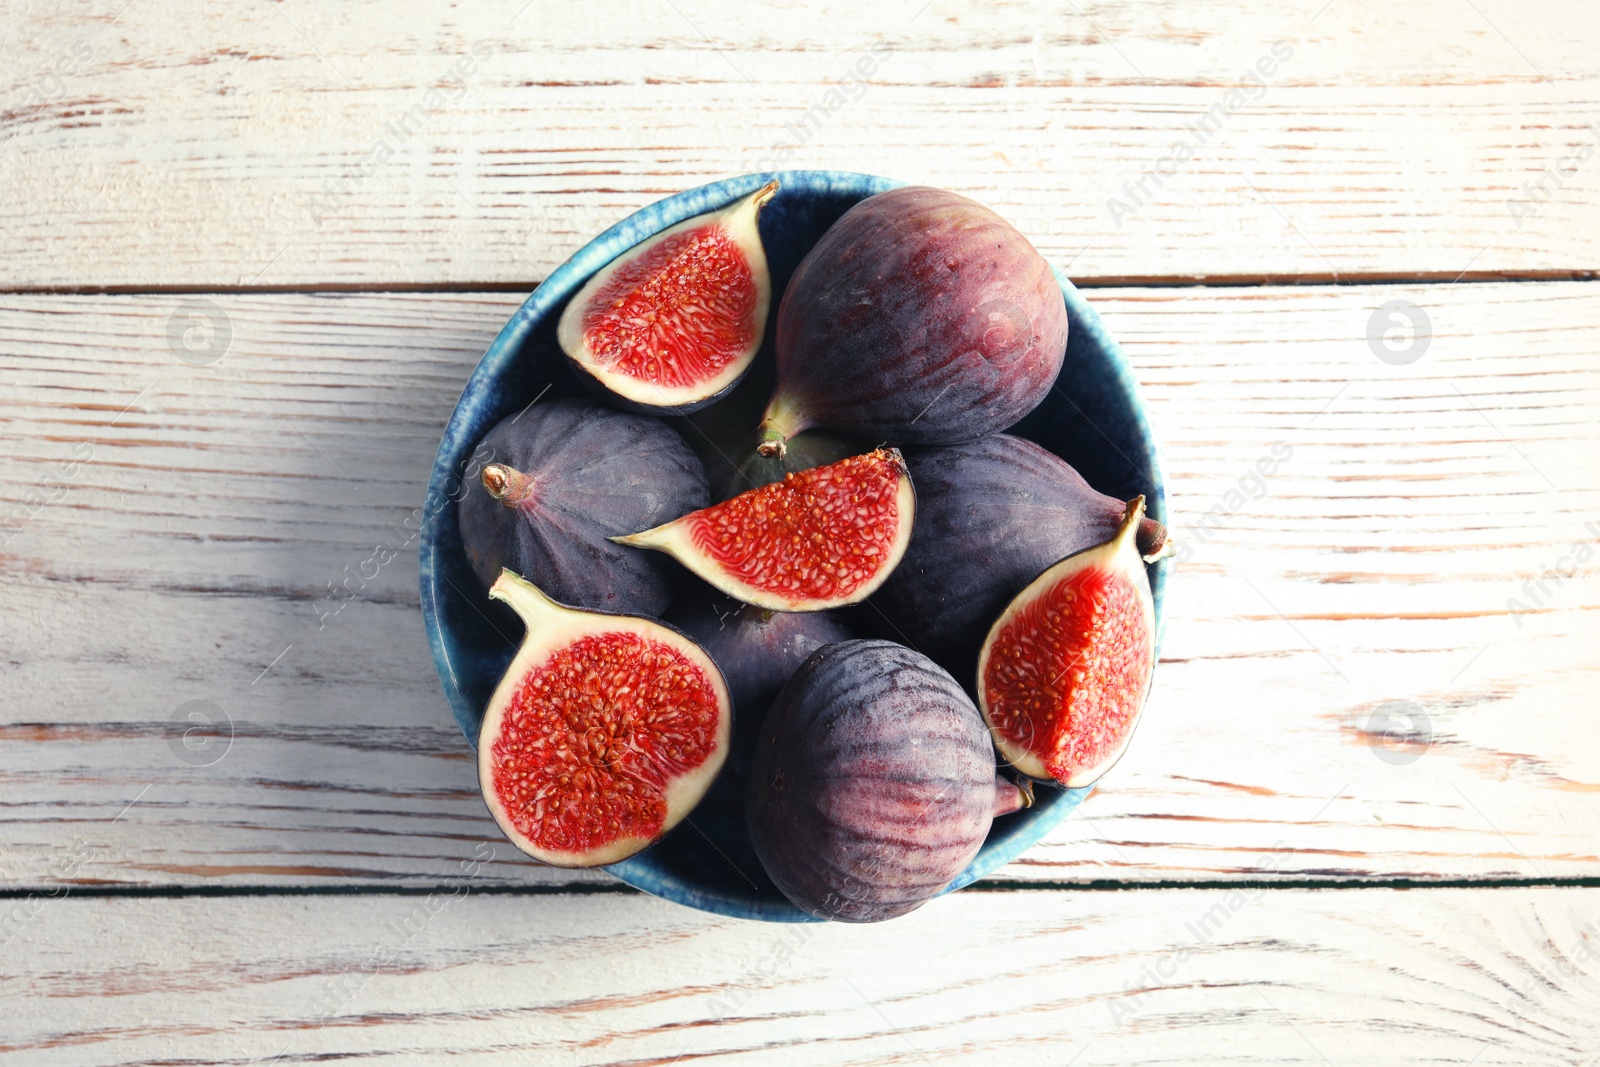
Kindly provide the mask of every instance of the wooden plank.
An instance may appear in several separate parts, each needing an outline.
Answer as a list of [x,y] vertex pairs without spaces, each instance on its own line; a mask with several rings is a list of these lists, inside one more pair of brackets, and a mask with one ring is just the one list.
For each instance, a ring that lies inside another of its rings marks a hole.
[[165,1063],[291,1064],[350,1058],[367,1063],[622,1065],[712,1062],[817,1065],[1043,1062],[1081,1066],[1130,1063],[1590,1065],[1600,1044],[1600,890],[1318,891],[964,892],[880,926],[771,926],[712,918],[643,896],[474,897],[466,874],[435,896],[50,900],[12,931],[0,987],[8,1006],[0,1063],[33,1064],[51,1057],[86,1065]]
[[29,5],[0,27],[8,74],[0,96],[0,288],[527,284],[542,277],[597,231],[660,196],[734,173],[780,167],[857,169],[961,190],[995,206],[1079,278],[1456,276],[1592,271],[1600,264],[1600,227],[1596,223],[1600,10],[1586,0],[1561,0],[1530,21],[1508,0],[1391,5],[1375,0],[1161,3],[1108,0],[1051,10],[965,1],[757,5],[718,0],[595,8],[508,1],[491,5],[273,3],[223,11],[193,0],[156,5],[116,1],[94,7]]
[[[1000,877],[1036,880],[1121,879],[1563,877],[1600,874],[1600,724],[1591,711],[1600,587],[1582,548],[1600,536],[1600,368],[1593,355],[1600,283],[1106,290],[1092,295],[1141,377],[1165,454],[1181,562],[1171,584],[1164,662],[1137,743],[1072,820]],[[1,537],[0,699],[0,884],[281,885],[433,884],[495,831],[478,798],[469,753],[444,704],[424,642],[410,532],[440,430],[472,365],[517,302],[513,295],[254,294],[207,297],[228,317],[232,342],[216,364],[191,367],[168,348],[169,322],[188,296],[13,296],[0,300]],[[1403,367],[1376,359],[1366,336],[1376,308],[1394,299],[1413,300],[1431,321],[1425,357]],[[189,702],[206,701],[233,732],[231,746],[188,755],[177,738]],[[506,863],[485,879],[504,884],[606,881]],[[65,872],[52,863],[64,841],[81,846],[87,860]],[[388,566],[362,568],[378,545],[398,553]],[[1418,744],[1384,742],[1385,731],[1410,728]],[[349,601],[330,599],[330,583],[348,583]]]

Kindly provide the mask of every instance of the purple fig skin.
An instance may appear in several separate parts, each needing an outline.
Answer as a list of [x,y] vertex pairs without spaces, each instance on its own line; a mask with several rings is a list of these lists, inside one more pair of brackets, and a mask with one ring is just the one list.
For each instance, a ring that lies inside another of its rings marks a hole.
[[776,326],[778,383],[759,436],[772,451],[807,426],[825,426],[895,444],[949,444],[972,440],[1012,425],[1036,407],[1054,383],[1062,365],[1069,328],[1064,299],[1051,268],[1021,233],[991,210],[959,194],[925,187],[907,187],[881,193],[857,204],[833,225],[802,261],[783,295]]
[[857,640],[828,645],[806,660],[772,705],[756,745],[746,811],[751,842],[768,876],[792,903],[813,916],[850,922],[875,922],[908,913],[941,892],[968,865],[983,844],[998,804],[994,749],[981,715],[955,680],[925,656],[889,641]]
[[[1109,540],[1118,531],[1127,503],[1096,491],[1065,461],[1030,441],[999,433],[969,444],[908,452],[907,463],[918,490],[918,514],[904,559],[870,601],[866,616],[875,631],[907,643],[931,657],[968,686],[975,686],[978,651],[992,624],[1009,602],[1045,569],[1069,555]],[[1153,554],[1166,542],[1163,525],[1147,518],[1142,521],[1137,541],[1142,554]]]
[[664,612],[688,575],[667,556],[615,544],[606,538],[651,528],[709,504],[707,480],[700,461],[674,430],[658,419],[619,411],[580,399],[562,399],[536,405],[495,425],[480,445],[490,466],[500,465],[526,476],[526,489],[498,501],[481,481],[471,480],[459,505],[458,520],[467,559],[487,591],[503,566],[530,580],[560,603],[587,609],[652,616]]

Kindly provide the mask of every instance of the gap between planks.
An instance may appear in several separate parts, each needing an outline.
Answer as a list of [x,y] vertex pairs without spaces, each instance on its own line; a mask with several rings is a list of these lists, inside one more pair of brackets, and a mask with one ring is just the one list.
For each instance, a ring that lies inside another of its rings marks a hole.
[[[1190,891],[1293,890],[1411,890],[1567,888],[1572,889],[1600,888],[1600,877],[1577,877],[1411,879],[1407,878],[1350,879],[1333,880],[1306,878],[1271,880],[1163,880],[1147,882],[1107,879],[1081,881],[1029,881],[1000,879],[976,882],[960,891],[986,893],[1099,891],[1104,892],[1180,890]],[[70,884],[48,887],[0,889],[0,900],[27,899],[39,896],[69,896],[92,899],[125,898],[167,899],[193,897],[311,897],[368,896],[423,897],[455,890],[453,883],[397,886],[367,885],[335,886],[75,886]],[[474,895],[511,896],[548,896],[644,893],[632,886],[619,881],[611,883],[563,883],[528,885],[485,885],[472,890]]]
[[[1203,275],[1115,275],[1071,277],[1076,289],[1125,288],[1243,288],[1273,286],[1397,286],[1432,284],[1587,282],[1600,279],[1600,270],[1553,269],[1510,272],[1500,271],[1329,272]],[[187,295],[225,294],[418,293],[450,294],[531,292],[544,280],[431,283],[383,282],[264,285],[59,285],[0,287],[0,296]]]

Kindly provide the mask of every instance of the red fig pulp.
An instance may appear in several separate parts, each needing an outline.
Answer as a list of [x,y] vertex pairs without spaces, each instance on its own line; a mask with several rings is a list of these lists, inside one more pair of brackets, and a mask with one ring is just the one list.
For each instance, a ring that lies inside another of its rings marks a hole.
[[748,369],[762,343],[771,299],[771,280],[757,225],[758,212],[778,191],[774,181],[726,208],[689,219],[645,240],[600,270],[570,301],[558,324],[558,343],[569,358],[590,381],[637,410],[683,413],[705,405],[728,391]]
[[667,552],[710,585],[746,603],[778,611],[815,611],[860,602],[878,588],[902,558],[911,535],[915,506],[912,484],[899,452],[881,450],[794,474],[650,530],[613,539],[618,543]]
[[1012,600],[993,625],[978,657],[978,702],[1001,756],[1024,774],[1074,787],[1091,784],[1117,760],[1129,741],[1148,694],[1154,666],[1155,618],[1146,571],[1135,540],[1145,502],[1141,496],[1129,504],[1122,524],[1111,541],[1072,555],[1050,567]]
[[588,867],[617,862],[650,845],[687,815],[706,792],[728,754],[732,709],[726,684],[714,661],[691,639],[651,619],[576,610],[551,601],[537,587],[506,570],[489,594],[509,604],[524,620],[528,632],[487,707],[478,742],[480,786],[490,812],[513,845],[537,859],[561,867]]

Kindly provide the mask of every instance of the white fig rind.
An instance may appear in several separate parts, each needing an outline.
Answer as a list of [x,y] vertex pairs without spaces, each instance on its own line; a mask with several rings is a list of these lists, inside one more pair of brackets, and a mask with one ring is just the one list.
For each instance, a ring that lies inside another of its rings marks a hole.
[[528,673],[548,660],[555,652],[584,637],[627,630],[671,646],[703,669],[717,694],[721,712],[714,748],[699,767],[669,783],[663,794],[667,810],[661,833],[665,834],[691,812],[709,788],[725,761],[730,747],[731,700],[721,671],[698,644],[671,628],[648,618],[585,611],[558,604],[530,582],[505,569],[488,594],[510,605],[527,626],[525,638],[490,699],[479,733],[477,749],[479,780],[488,810],[509,840],[522,851],[543,863],[566,868],[587,868],[618,862],[640,851],[660,838],[625,837],[582,853],[554,852],[537,847],[518,830],[493,787],[493,739],[499,735],[507,708]]
[[[1062,559],[1045,570],[1007,605],[992,625],[980,651],[977,668],[977,701],[1002,759],[1024,775],[1044,781],[1056,780],[1040,757],[1007,739],[993,725],[985,682],[990,655],[997,638],[1017,613],[1070,575],[1095,567],[1123,575],[1131,584],[1143,609],[1144,623],[1153,647],[1156,623],[1147,574],[1135,538],[1146,504],[1142,494],[1131,501],[1117,533],[1108,541]],[[1148,697],[1148,687],[1140,695],[1117,747],[1096,765],[1080,769],[1059,783],[1071,789],[1092,784],[1121,757],[1132,737]]]
[[[642,407],[676,409],[712,398],[731,386],[746,372],[761,346],[772,301],[771,276],[758,228],[758,212],[779,190],[775,180],[727,207],[690,218],[650,237],[622,253],[600,270],[571,298],[558,321],[557,341],[564,352],[604,387],[624,399]],[[721,225],[745,255],[756,287],[753,340],[745,351],[714,378],[688,386],[668,386],[612,371],[593,355],[584,339],[583,313],[596,292],[608,283],[617,270],[648,246],[685,231],[710,224]]]

